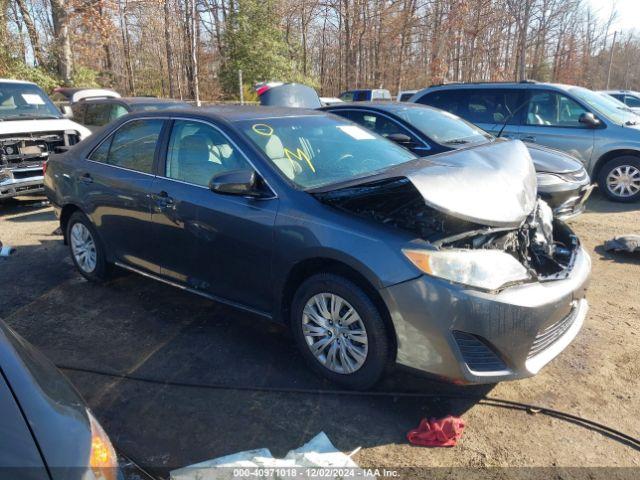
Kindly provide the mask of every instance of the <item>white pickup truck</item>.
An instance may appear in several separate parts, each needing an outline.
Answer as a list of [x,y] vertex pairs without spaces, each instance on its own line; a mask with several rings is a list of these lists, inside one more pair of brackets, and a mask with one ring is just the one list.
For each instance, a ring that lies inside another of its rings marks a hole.
[[0,200],[16,196],[37,193],[43,190],[43,165],[51,153],[62,147],[70,147],[91,134],[88,129],[66,118],[52,102],[40,87],[33,83],[21,81],[0,79]]

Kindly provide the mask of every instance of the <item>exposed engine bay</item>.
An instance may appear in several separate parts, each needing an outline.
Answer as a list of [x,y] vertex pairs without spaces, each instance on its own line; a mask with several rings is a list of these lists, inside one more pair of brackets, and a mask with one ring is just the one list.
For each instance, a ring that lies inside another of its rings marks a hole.
[[438,210],[427,205],[424,198],[407,177],[397,177],[337,190],[313,194],[322,202],[344,211],[413,233],[440,249],[499,249],[512,255],[529,270],[533,277],[540,279],[561,277],[571,264],[578,245],[577,237],[562,223],[554,221],[551,209],[545,202],[538,200],[533,210],[518,228],[493,227],[461,219],[450,213]]
[[59,147],[74,145],[79,142],[79,135],[74,131],[67,132],[61,131],[59,132],[43,132],[0,135],[0,168],[26,168],[41,165],[44,160]]

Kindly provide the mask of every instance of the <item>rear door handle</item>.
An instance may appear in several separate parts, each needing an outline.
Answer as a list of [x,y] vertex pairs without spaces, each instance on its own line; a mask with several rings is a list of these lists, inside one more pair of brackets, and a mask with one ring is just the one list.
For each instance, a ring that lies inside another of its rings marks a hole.
[[536,137],[534,136],[528,135],[530,136],[525,136],[521,137],[521,139],[522,141],[535,143],[536,141]]
[[88,184],[93,183],[93,181],[92,176],[88,173],[84,173],[79,176],[79,180],[84,183]]

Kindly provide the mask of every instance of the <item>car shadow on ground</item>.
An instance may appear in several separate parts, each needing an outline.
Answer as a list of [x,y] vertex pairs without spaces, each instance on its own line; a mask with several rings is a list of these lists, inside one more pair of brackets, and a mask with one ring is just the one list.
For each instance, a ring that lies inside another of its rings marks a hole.
[[[17,214],[21,214],[46,209],[50,209],[50,204],[45,196],[33,196],[31,197],[23,197],[11,198],[0,200],[0,217]],[[53,215],[52,211],[48,210],[49,214]]]
[[635,252],[617,251],[607,251],[602,244],[594,248],[594,251],[599,254],[602,259],[608,261],[618,263],[624,263],[629,264],[640,265],[640,251]]
[[607,198],[596,189],[593,192],[586,205],[586,209],[589,211],[601,213],[614,213],[638,211],[640,212],[640,201],[628,203],[615,202]]
[[[440,382],[401,370],[394,370],[374,389],[378,392],[420,392],[443,397],[407,398],[400,396],[360,396],[301,393],[299,389],[330,390],[337,388],[309,371],[285,327],[133,274],[123,274],[102,285],[91,284],[75,273],[61,240],[46,241],[46,245],[23,246],[0,270],[0,280],[5,285],[14,276],[27,276],[35,264],[43,266],[38,276],[49,281],[48,288],[38,287],[34,293],[8,304],[1,311],[7,322],[60,366],[73,368],[64,370],[106,428],[117,448],[157,475],[166,476],[171,469],[244,450],[268,447],[275,456],[283,456],[323,430],[340,450],[350,452],[357,448],[406,443],[406,432],[417,426],[421,418],[463,414],[491,390],[492,386],[462,387]],[[245,387],[273,387],[293,391],[265,392]],[[108,372],[134,377],[138,380],[106,376]],[[460,395],[473,398],[452,398],[448,395]],[[19,288],[29,291],[26,281]]]

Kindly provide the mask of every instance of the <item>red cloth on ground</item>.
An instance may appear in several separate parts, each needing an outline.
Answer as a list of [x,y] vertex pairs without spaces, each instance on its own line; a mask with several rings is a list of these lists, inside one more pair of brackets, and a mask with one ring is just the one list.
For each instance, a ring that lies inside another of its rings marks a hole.
[[407,433],[407,438],[411,444],[422,446],[435,447],[441,446],[448,447],[456,446],[457,441],[461,438],[464,427],[464,422],[460,417],[448,416],[441,419],[436,419],[432,418],[428,420],[426,418],[422,419],[417,429],[413,429]]

